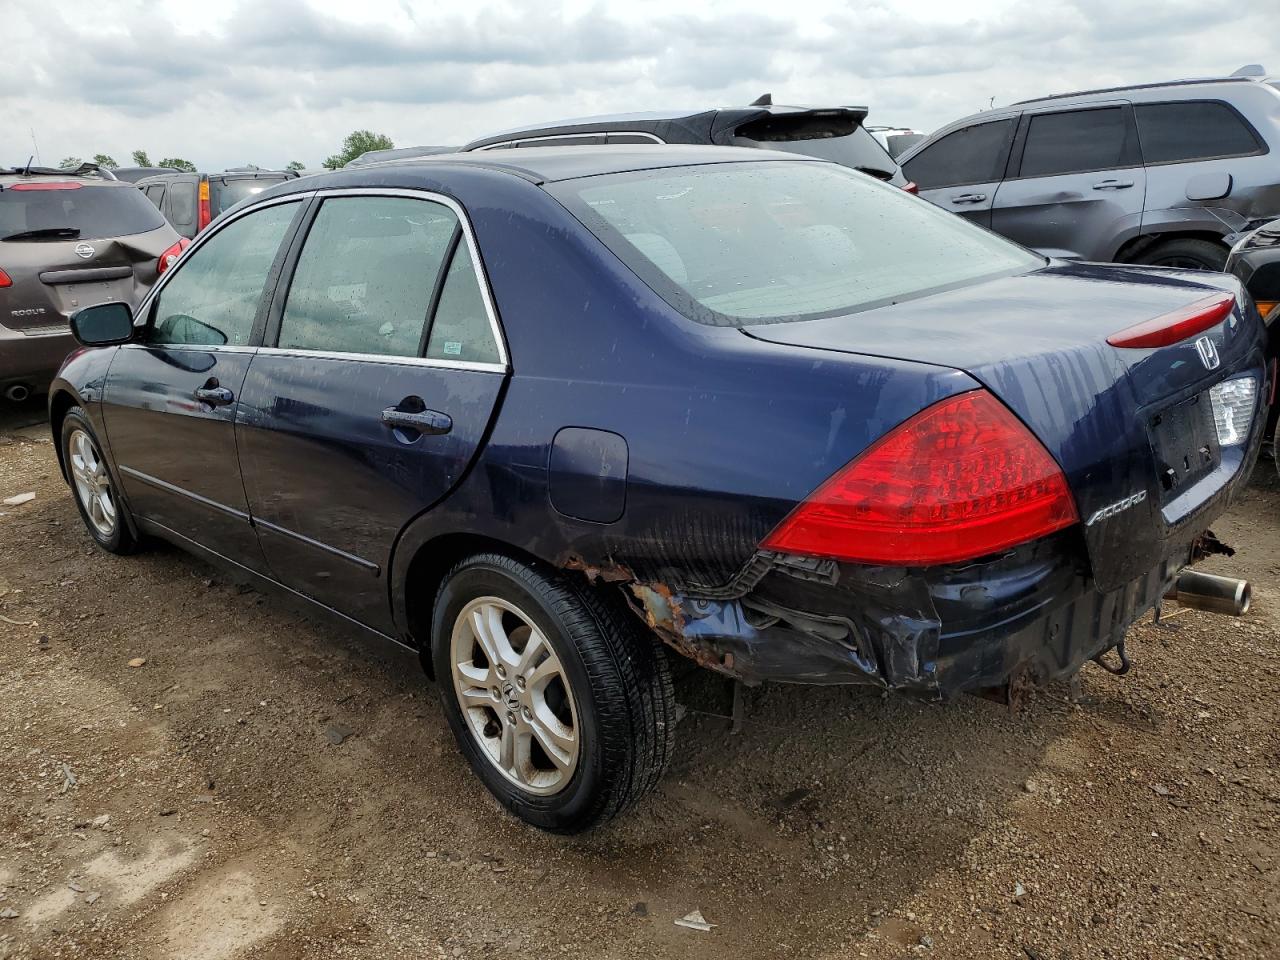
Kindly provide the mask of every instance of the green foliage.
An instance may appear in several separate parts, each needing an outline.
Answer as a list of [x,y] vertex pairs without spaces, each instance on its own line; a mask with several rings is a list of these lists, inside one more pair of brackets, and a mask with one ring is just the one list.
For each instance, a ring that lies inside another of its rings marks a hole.
[[77,168],[83,163],[82,158],[71,156],[61,160],[59,164],[59,168],[68,170]]
[[285,169],[292,171],[300,171],[306,168],[303,162],[296,160],[292,160],[287,164]]
[[100,153],[94,156],[93,160],[100,168],[111,169],[116,169],[119,165],[111,156]]
[[147,153],[145,150],[134,150],[132,153],[132,159],[135,166],[144,167],[152,166]]
[[165,158],[159,161],[158,166],[174,168],[180,171],[192,173],[197,172],[197,167],[189,161],[181,158]]
[[357,130],[348,135],[344,140],[340,152],[327,158],[323,162],[323,166],[332,170],[339,169],[351,160],[364,153],[373,150],[394,149],[394,143],[388,136],[367,130]]

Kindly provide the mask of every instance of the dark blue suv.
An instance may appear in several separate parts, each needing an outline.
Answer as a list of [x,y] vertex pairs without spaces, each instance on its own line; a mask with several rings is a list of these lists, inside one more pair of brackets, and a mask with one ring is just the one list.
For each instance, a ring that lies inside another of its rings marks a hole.
[[461,748],[485,784],[519,817],[567,833],[606,820],[654,786],[671,756],[675,719],[667,649],[746,682],[865,683],[929,698],[1051,680],[1122,644],[1127,625],[1162,599],[1210,522],[1224,510],[1254,463],[1267,393],[1259,316],[1231,276],[1049,262],[898,189],[831,162],[754,149],[653,146],[496,151],[383,163],[280,184],[230,211],[199,236],[135,312],[122,303],[81,310],[73,324],[84,349],[66,363],[52,390],[49,412],[63,467],[91,536],[108,551],[129,553],[147,536],[163,537],[422,652]]

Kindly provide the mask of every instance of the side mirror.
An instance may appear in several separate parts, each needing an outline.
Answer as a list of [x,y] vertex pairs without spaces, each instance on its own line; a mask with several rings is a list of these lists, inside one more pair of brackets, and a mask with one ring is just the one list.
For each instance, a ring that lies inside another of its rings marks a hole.
[[129,342],[134,334],[132,310],[128,304],[121,302],[110,302],[82,308],[70,317],[70,328],[74,337],[82,346],[90,347],[111,346]]

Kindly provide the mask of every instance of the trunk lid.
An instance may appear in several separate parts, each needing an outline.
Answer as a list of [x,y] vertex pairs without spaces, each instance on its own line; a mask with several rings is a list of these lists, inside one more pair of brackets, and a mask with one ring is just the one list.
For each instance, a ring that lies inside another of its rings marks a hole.
[[[1259,378],[1258,398],[1263,396],[1262,330],[1255,313],[1237,310],[1216,326],[1169,347],[1119,350],[1106,342],[1109,335],[1225,291],[1241,296],[1238,283],[1226,275],[1070,263],[970,286],[845,317],[744,327],[746,334],[770,342],[923,362],[964,370],[997,396],[1032,430],[1064,469],[1076,501],[1097,582],[1109,590],[1146,573],[1174,549],[1195,538],[1226,505],[1232,479],[1256,453],[1259,417],[1254,413],[1251,441],[1239,447],[1219,448],[1207,391],[1213,384],[1249,371]],[[1195,345],[1202,335],[1212,342],[1218,363],[1210,368]]]

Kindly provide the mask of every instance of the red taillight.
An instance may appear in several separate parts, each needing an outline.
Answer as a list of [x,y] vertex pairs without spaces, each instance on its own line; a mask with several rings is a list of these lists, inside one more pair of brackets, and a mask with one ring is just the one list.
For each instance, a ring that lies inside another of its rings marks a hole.
[[190,245],[191,241],[186,238],[181,238],[180,240],[162,253],[157,263],[157,271],[158,275],[163,274],[179,257],[184,250]]
[[0,288],[4,288],[12,286],[12,281],[8,274],[2,269],[0,269]]
[[208,181],[201,179],[198,190],[198,215],[197,232],[208,226],[211,221],[210,188]]
[[1199,300],[1186,307],[1124,329],[1107,338],[1107,342],[1115,347],[1134,348],[1149,348],[1166,346],[1184,340],[1216,325],[1230,315],[1235,306],[1235,297],[1230,294],[1218,294]]
[[911,194],[915,195],[919,195],[919,186],[913,181],[909,181],[900,188]]
[[1033,434],[986,390],[977,390],[937,402],[890,431],[798,505],[763,542],[764,549],[864,563],[915,566],[953,562],[981,557],[1046,535],[1077,522],[1077,510],[1061,469]]
[[8,189],[15,191],[42,191],[65,190],[76,190],[81,188],[81,184],[76,182],[24,182],[10,186]]

